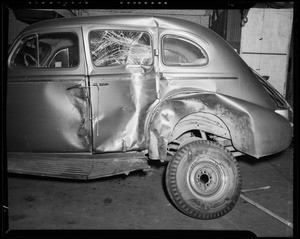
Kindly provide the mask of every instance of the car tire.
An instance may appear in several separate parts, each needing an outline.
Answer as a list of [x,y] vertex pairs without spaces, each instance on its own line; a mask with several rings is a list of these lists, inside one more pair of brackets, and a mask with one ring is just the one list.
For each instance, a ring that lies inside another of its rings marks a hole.
[[168,192],[173,202],[182,212],[191,217],[199,219],[213,219],[218,218],[226,214],[233,208],[237,201],[241,190],[241,173],[237,161],[227,149],[215,142],[203,140],[194,141],[184,146],[178,150],[168,165],[166,173],[166,184]]

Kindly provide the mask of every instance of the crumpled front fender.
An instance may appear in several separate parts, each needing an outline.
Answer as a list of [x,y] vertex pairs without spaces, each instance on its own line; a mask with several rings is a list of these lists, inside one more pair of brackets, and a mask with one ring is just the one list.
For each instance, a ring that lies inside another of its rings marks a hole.
[[253,156],[257,158],[281,151],[288,147],[291,141],[292,133],[291,127],[288,121],[283,117],[270,110],[248,102],[231,97],[214,93],[183,93],[171,96],[161,101],[155,109],[151,116],[148,132],[149,146],[149,158],[154,159],[166,160],[167,148],[169,138],[178,122],[190,114],[194,114],[200,112],[208,114],[212,114],[221,120],[226,126],[230,133],[230,137],[236,150],[249,155]]

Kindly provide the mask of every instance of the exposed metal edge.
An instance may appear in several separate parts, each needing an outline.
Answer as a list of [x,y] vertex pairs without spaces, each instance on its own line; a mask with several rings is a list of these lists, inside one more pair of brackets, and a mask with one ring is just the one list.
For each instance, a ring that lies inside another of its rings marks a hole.
[[270,53],[264,52],[266,53],[260,52],[242,52],[242,54],[250,54],[265,55],[288,55],[285,53]]
[[[178,80],[182,80],[183,77],[193,80],[193,79],[196,80],[200,80],[198,79],[203,80],[236,80],[239,78],[237,77],[211,77],[195,76],[184,76],[179,79],[178,77]],[[172,80],[176,81],[177,79],[175,78]]]
[[236,151],[231,153],[233,154],[232,155],[235,157],[242,156],[246,154]]
[[[195,79],[230,79],[237,80],[238,78],[237,76],[226,73],[199,73],[181,72],[166,72],[162,75],[167,78],[170,76],[174,80],[176,80],[176,78],[181,79],[182,77],[186,78]],[[180,78],[179,76],[180,74]]]
[[75,159],[95,159],[110,158],[114,159],[115,158],[130,158],[135,157],[148,159],[143,152],[131,151],[133,152],[106,153],[96,154],[92,154],[88,152],[86,154],[85,152],[81,153],[70,153],[66,152],[62,153],[47,153],[41,152],[43,153],[37,152],[38,153],[24,152],[7,152],[7,157],[10,158],[18,158],[49,159],[60,159],[64,158]]

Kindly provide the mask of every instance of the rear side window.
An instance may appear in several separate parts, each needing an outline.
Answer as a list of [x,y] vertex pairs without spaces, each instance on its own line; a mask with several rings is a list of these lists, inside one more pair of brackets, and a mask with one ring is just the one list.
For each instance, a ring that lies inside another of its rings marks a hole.
[[206,53],[200,46],[193,42],[187,39],[178,36],[168,35],[163,38],[163,63],[166,65],[177,65],[175,66],[182,65],[198,65],[196,66],[202,65],[206,65],[208,62],[208,58]]
[[16,50],[13,54],[11,61],[11,66],[15,68],[70,68],[78,66],[79,62],[79,55],[78,40],[76,35],[72,33],[67,33],[63,32],[61,33],[51,33],[45,34],[35,35],[22,39],[21,42]]
[[95,30],[90,32],[89,37],[89,41],[92,60],[93,64],[97,67],[124,66],[128,64],[139,65],[143,65],[148,66],[152,64],[152,53],[151,38],[149,34],[145,32],[138,31],[112,30]]

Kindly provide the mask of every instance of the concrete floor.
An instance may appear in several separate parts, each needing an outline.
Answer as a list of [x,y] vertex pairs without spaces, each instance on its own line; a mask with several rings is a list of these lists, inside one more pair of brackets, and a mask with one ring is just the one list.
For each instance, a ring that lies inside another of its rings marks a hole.
[[[53,179],[37,177],[8,175],[9,230],[30,229],[102,229],[114,229],[183,230],[227,230],[250,231],[260,237],[292,237],[294,232],[291,228],[240,198],[233,210],[221,218],[207,221],[194,219],[183,214],[174,207],[167,193],[164,183],[164,174],[167,166],[154,163],[152,175],[147,175],[141,172],[132,173],[127,176],[119,176],[85,182],[79,181]],[[244,195],[293,224],[293,146],[281,153],[258,160],[245,156],[239,157],[239,162],[243,176],[243,189],[247,189],[270,186],[267,190],[248,192]]]

